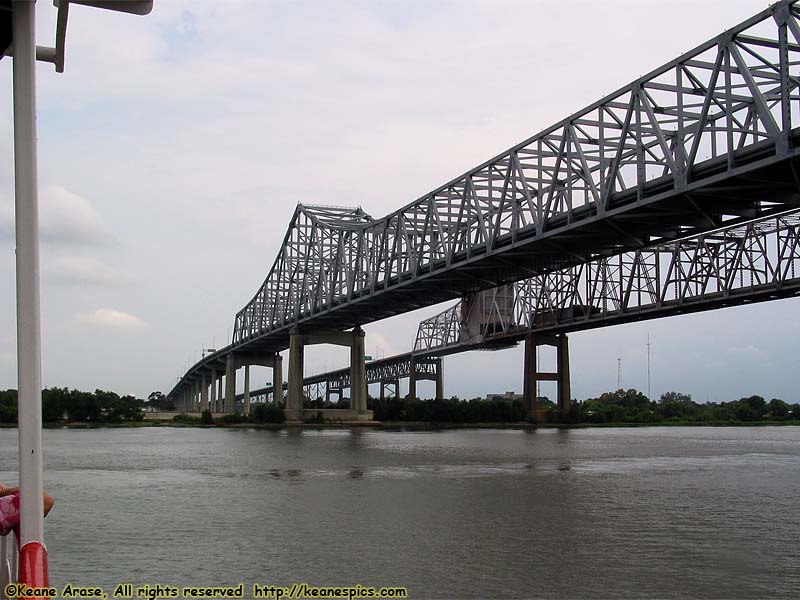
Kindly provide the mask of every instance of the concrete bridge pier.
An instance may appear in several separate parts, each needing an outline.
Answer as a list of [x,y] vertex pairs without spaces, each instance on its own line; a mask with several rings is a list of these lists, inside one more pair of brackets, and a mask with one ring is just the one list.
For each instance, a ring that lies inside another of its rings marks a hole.
[[380,383],[380,399],[384,400],[386,396],[386,390],[390,388],[391,385],[394,389],[394,394],[392,395],[396,398],[400,398],[400,382],[399,378],[395,378],[390,380],[382,380]]
[[201,412],[209,410],[208,384],[205,373],[201,373],[201,383],[200,406],[200,410]]
[[194,381],[193,406],[193,412],[200,412],[202,389],[202,374]]
[[224,410],[225,414],[232,414],[236,412],[236,390],[237,372],[239,368],[244,368],[244,388],[242,412],[245,416],[249,415],[251,402],[250,391],[250,366],[261,366],[273,369],[273,377],[277,371],[277,380],[282,378],[282,370],[280,353],[232,352],[227,355],[226,360]]
[[282,401],[283,379],[283,360],[280,353],[276,353],[273,366],[273,403],[278,404]]
[[296,327],[290,333],[289,361],[287,374],[288,382],[287,398],[285,412],[287,420],[299,420],[303,404],[303,377],[304,355],[304,343],[303,336]]
[[444,390],[443,367],[443,359],[438,357],[436,361],[435,380],[435,389],[436,399],[444,399]]
[[[529,416],[535,417],[536,409],[537,381],[555,381],[557,385],[557,403],[560,416],[564,418],[569,415],[571,399],[568,338],[566,334],[559,334],[553,335],[528,333],[525,339],[524,354],[524,386],[523,393],[525,406]],[[536,357],[536,348],[543,345],[555,347],[557,355],[557,372],[539,372]]]
[[416,399],[417,395],[416,383],[417,381],[417,362],[413,357],[410,362],[409,379],[409,388],[407,397],[411,400]]
[[243,415],[248,417],[250,410],[250,365],[246,364],[244,367],[244,384],[243,407]]
[[215,408],[215,412],[222,412],[223,394],[223,373],[218,374],[216,383],[217,385],[217,395]]
[[[435,382],[435,399],[444,399],[443,358],[431,358],[411,359],[409,371],[409,391],[408,398],[413,399],[417,397],[417,392],[416,385],[418,381],[425,380],[430,380]],[[427,367],[432,364],[432,369]]]
[[217,411],[217,389],[216,385],[217,377],[217,373],[216,369],[211,369],[210,390],[210,409],[209,409],[212,413]]
[[235,353],[229,353],[226,358],[225,385],[224,408],[224,414],[233,414],[235,410],[236,373]]
[[290,333],[290,339],[286,415],[287,419],[298,419],[302,416],[303,402],[303,375],[304,349],[305,345],[328,344],[350,347],[350,379],[351,397],[350,402],[351,410],[357,411],[359,418],[367,418],[367,388],[365,359],[365,332],[358,326],[352,330],[347,332],[337,331],[328,331],[309,333],[305,333],[295,327]]
[[367,410],[367,390],[365,356],[365,332],[359,327],[355,327],[352,333],[353,339],[351,347],[351,363],[350,367],[351,381],[351,409],[359,411],[359,416],[365,414]]

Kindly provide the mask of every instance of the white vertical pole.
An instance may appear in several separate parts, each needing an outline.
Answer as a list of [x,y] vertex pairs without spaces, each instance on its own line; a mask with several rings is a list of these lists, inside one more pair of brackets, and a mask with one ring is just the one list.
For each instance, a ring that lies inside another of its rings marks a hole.
[[11,574],[10,565],[8,559],[8,536],[0,537],[0,584],[2,584],[2,590],[0,590],[0,597],[5,600],[9,597],[5,594],[5,589],[8,584],[13,582]]
[[16,244],[18,400],[19,450],[21,523],[21,546],[33,541],[43,543],[41,427],[41,363],[37,169],[35,106],[35,1],[13,0],[12,5],[13,37],[13,89],[14,125]]
[[18,562],[19,550],[16,539],[16,536],[12,536],[11,545],[12,549],[11,556],[12,557],[11,564],[11,571],[12,577],[15,577],[18,572]]

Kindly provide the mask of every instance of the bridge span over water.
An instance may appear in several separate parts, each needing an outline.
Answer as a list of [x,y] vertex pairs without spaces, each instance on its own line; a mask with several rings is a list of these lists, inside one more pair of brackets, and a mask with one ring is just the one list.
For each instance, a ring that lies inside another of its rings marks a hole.
[[[354,417],[366,418],[366,386],[377,366],[365,366],[363,324],[451,299],[460,299],[459,305],[423,323],[406,372],[414,379],[413,363],[426,364],[444,354],[489,344],[511,344],[526,338],[526,394],[530,406],[537,376],[559,381],[559,403],[565,408],[569,398],[567,331],[793,294],[796,244],[786,242],[795,231],[794,214],[776,217],[800,207],[798,164],[800,128],[800,9],[793,0],[784,0],[385,217],[376,220],[361,209],[298,205],[272,268],[252,299],[236,314],[232,343],[191,366],[170,393],[185,409],[220,404],[224,413],[235,410],[236,370],[245,366],[245,387],[249,391],[249,365],[273,366],[275,381],[284,382],[280,351],[290,348],[286,405],[289,418],[299,418],[304,395],[303,347],[312,343],[335,343],[351,348],[350,397]],[[537,374],[534,346],[545,342],[558,346],[559,373]],[[786,243],[781,255],[769,254],[768,236]],[[736,287],[733,273],[749,274],[753,285]],[[768,244],[735,251],[744,238]]]
[[[367,383],[380,383],[382,398],[387,388],[399,397],[399,379],[408,379],[408,396],[416,397],[416,381],[426,379],[436,381],[436,398],[444,397],[442,356],[473,350],[501,350],[525,341],[526,397],[531,411],[535,410],[536,380],[554,380],[566,387],[559,392],[563,411],[569,407],[563,402],[569,398],[568,353],[563,349],[563,362],[556,373],[540,373],[537,368],[534,346],[547,343],[566,348],[567,332],[797,296],[800,292],[800,210],[793,211],[615,256],[603,258],[518,282],[512,285],[468,295],[448,309],[420,323],[412,352],[365,363]],[[343,390],[351,387],[349,369],[340,369],[304,378],[304,399],[340,400]],[[267,401],[275,394],[271,385],[251,391],[247,401]],[[245,394],[238,394],[236,402],[244,402]]]

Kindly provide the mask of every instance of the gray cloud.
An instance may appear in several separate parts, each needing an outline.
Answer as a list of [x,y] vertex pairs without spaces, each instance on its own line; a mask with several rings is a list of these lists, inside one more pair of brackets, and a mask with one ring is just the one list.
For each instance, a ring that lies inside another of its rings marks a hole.
[[138,330],[147,328],[148,324],[141,319],[128,313],[108,308],[101,308],[87,314],[79,315],[78,319],[80,323],[104,329],[129,330]]
[[84,285],[108,286],[113,287],[128,284],[129,280],[117,270],[93,257],[69,255],[59,255],[51,261],[44,261],[44,280],[59,285],[69,286]]
[[[108,229],[103,223],[94,207],[87,199],[60,186],[49,185],[39,191],[39,220],[40,238],[42,242],[63,245],[101,245],[111,241],[112,237]],[[0,239],[13,240],[15,227],[13,201],[4,195],[0,200]]]
[[88,200],[59,186],[47,186],[41,191],[40,226],[41,241],[57,244],[69,244],[94,245],[107,243],[112,239],[109,230],[102,222],[96,210]]

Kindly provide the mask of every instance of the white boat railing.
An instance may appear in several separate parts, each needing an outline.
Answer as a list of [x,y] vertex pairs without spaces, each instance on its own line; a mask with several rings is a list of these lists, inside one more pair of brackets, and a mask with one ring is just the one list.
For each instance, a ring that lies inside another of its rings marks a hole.
[[[15,535],[7,536],[0,537],[0,598],[7,600],[7,596],[5,593],[5,589],[8,584],[15,582],[16,577],[11,575],[17,573],[17,557],[18,553],[16,539]],[[11,563],[9,563],[9,550],[8,552],[9,540],[11,547]]]

